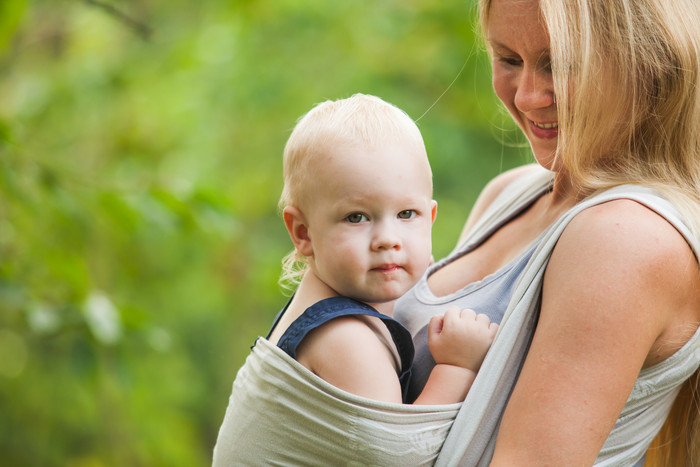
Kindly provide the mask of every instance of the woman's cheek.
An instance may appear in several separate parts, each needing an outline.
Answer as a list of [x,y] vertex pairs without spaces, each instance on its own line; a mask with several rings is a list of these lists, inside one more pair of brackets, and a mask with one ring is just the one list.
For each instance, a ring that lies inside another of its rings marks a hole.
[[492,81],[494,90],[498,98],[510,109],[514,100],[515,88],[512,84],[514,78],[513,73],[502,69],[502,67],[497,65],[493,67],[493,76]]

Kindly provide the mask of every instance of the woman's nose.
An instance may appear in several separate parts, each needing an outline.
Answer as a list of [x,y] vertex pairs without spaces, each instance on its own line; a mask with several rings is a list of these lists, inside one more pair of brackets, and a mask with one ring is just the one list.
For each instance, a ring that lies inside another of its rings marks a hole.
[[554,104],[553,84],[551,74],[543,72],[528,70],[523,70],[519,77],[514,102],[519,111],[525,112],[533,110],[546,108]]

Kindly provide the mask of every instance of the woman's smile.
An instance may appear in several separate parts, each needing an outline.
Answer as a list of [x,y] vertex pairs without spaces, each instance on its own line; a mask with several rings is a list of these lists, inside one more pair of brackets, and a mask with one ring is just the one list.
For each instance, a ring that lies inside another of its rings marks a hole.
[[556,139],[558,136],[558,122],[536,122],[532,120],[528,120],[530,127],[531,132],[535,137],[543,139]]

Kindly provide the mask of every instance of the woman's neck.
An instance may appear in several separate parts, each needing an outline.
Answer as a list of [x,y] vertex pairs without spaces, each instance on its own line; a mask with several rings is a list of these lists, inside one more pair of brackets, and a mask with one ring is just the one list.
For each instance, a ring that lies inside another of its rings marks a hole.
[[580,189],[573,183],[571,178],[566,171],[560,171],[555,174],[554,180],[550,192],[543,196],[543,204],[546,212],[555,213],[562,213],[574,206],[585,197]]

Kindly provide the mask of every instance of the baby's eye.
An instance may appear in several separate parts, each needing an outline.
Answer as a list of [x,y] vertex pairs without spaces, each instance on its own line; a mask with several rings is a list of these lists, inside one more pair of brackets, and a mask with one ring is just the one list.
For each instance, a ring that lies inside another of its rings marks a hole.
[[361,223],[359,222],[367,221],[367,217],[363,214],[359,213],[355,213],[348,215],[345,219],[350,223]]
[[399,212],[397,217],[400,219],[411,219],[416,216],[416,211],[414,210],[406,210]]

